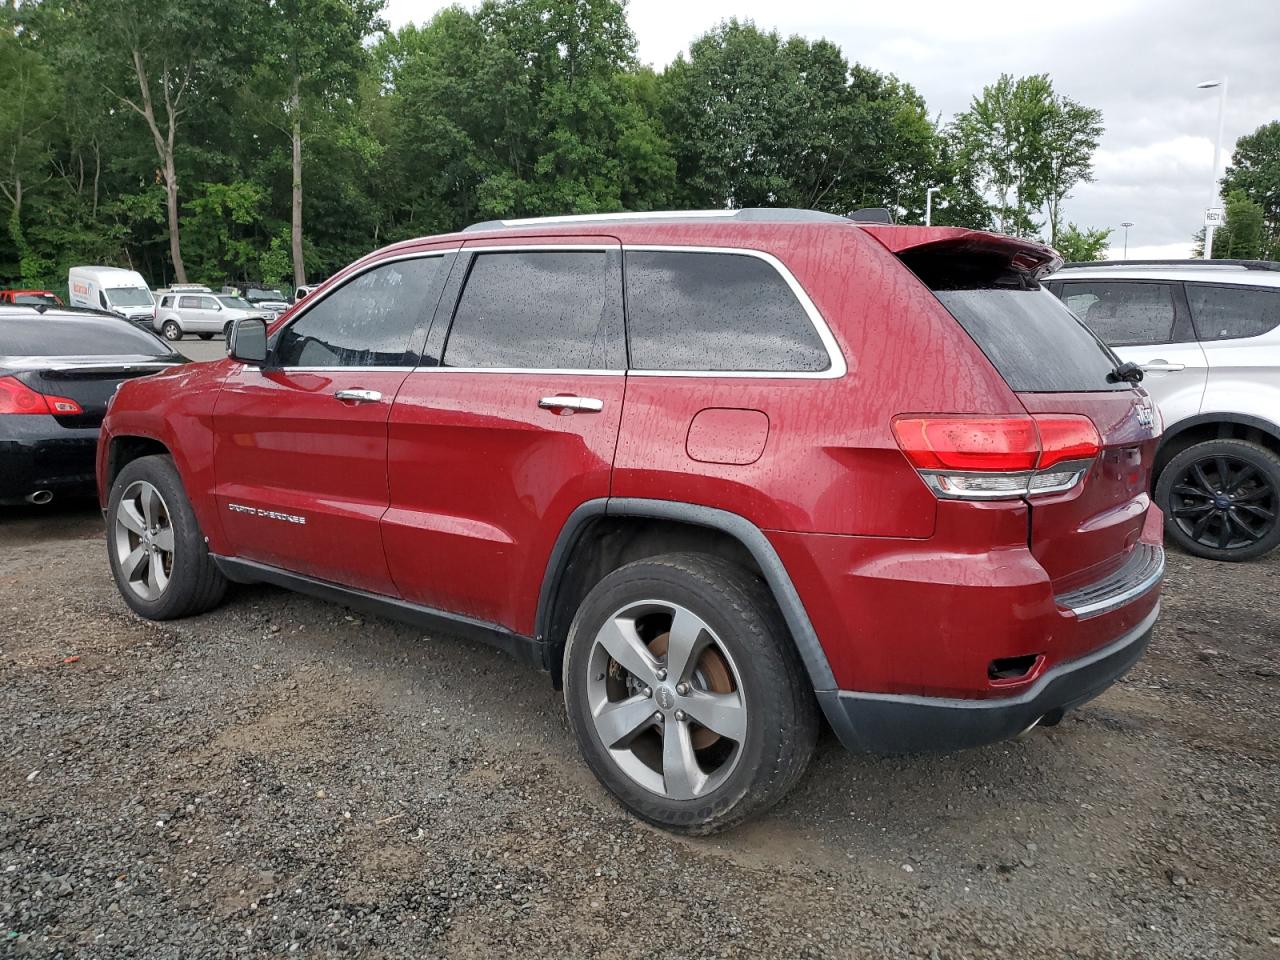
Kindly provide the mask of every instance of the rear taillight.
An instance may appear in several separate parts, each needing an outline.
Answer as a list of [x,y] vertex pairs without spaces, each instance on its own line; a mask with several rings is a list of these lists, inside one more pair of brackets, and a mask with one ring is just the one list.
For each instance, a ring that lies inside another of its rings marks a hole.
[[75,401],[69,398],[38,393],[14,377],[0,377],[0,415],[7,414],[77,415],[83,413],[81,406]]
[[933,492],[941,498],[991,500],[1061,492],[1077,485],[1101,449],[1101,441],[1097,429],[1087,417],[1076,415],[1018,415],[993,417],[937,416],[900,416],[891,423],[899,446]]

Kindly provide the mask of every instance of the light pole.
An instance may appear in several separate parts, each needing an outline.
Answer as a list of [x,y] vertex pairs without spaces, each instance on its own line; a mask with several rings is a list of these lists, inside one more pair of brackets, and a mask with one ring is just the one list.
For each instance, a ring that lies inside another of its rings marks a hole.
[[[1197,89],[1207,89],[1220,88],[1217,137],[1215,145],[1211,182],[1210,207],[1216,206],[1219,199],[1218,175],[1223,135],[1224,116],[1228,82],[1226,74],[1219,80],[1204,81],[1197,85]],[[1212,248],[1215,225],[1205,224],[1205,238],[1203,259],[1212,259]]]
[[932,204],[934,193],[941,193],[941,188],[936,186],[927,188],[926,201],[926,211],[925,226],[931,226]]
[[1125,221],[1120,224],[1124,230],[1123,253],[1122,259],[1127,260],[1127,247],[1128,231],[1130,227],[1134,226],[1134,223],[1130,221]]

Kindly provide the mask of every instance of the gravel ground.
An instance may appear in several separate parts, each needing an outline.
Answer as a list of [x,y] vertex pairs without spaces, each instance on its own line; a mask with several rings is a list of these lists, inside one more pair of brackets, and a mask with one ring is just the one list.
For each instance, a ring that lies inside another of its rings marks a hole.
[[0,954],[17,956],[215,958],[291,954],[303,957],[920,957],[925,958],[1280,957],[1280,823],[1276,729],[1280,720],[1280,554],[1251,565],[1217,565],[1171,553],[1165,612],[1150,653],[1125,681],[1054,728],[1009,743],[940,759],[886,760],[846,754],[828,735],[800,789],[765,819],[709,840],[676,839],[635,822],[614,804],[579,762],[558,697],[544,677],[483,646],[418,631],[270,588],[239,588],[216,613],[162,626],[138,620],[118,598],[106,567],[101,520],[92,507],[0,513]]

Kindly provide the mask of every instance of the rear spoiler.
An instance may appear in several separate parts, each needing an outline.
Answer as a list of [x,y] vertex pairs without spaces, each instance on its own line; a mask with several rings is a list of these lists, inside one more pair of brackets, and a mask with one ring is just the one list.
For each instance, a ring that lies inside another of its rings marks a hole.
[[1038,281],[1061,267],[1064,261],[1054,249],[1041,243],[989,232],[950,227],[896,226],[863,223],[859,227],[914,268],[937,258],[953,258],[967,256],[1022,274],[1028,279]]

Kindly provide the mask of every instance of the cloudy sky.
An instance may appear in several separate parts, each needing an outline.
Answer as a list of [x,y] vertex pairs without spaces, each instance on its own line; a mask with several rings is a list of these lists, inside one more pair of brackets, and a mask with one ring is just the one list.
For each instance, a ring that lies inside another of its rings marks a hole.
[[[1103,111],[1106,131],[1095,159],[1096,183],[1080,186],[1066,205],[1067,218],[1084,227],[1114,227],[1129,219],[1129,257],[1186,257],[1210,196],[1213,144],[1217,129],[1218,91],[1196,89],[1198,82],[1229,75],[1222,165],[1227,164],[1234,139],[1280,117],[1280,0],[1075,0],[1071,3],[1020,4],[987,0],[908,0],[840,3],[828,0],[631,0],[629,8],[641,59],[660,69],[715,23],[732,15],[787,34],[829,38],[839,44],[848,58],[899,76],[919,89],[932,111],[948,119],[1001,73],[1050,73],[1057,91]],[[424,21],[445,4],[426,0],[389,0],[387,15],[393,27]],[[1112,255],[1119,256],[1121,230],[1116,230]]]

